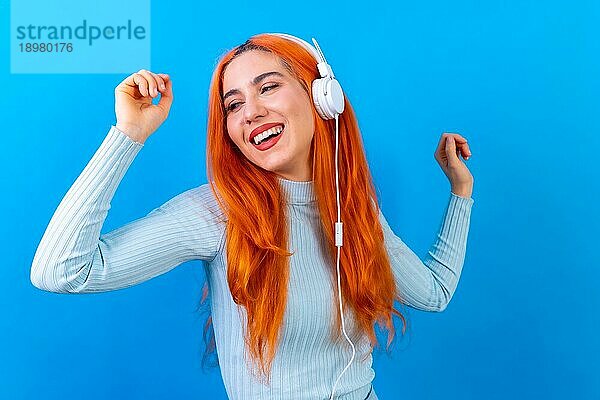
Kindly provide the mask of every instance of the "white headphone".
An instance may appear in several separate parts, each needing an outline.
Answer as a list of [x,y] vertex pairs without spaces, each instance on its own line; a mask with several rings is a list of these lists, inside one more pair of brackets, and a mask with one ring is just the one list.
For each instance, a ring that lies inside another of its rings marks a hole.
[[335,78],[332,68],[327,62],[316,40],[311,38],[316,47],[316,49],[304,40],[288,34],[274,33],[268,33],[271,35],[275,35],[298,43],[307,49],[313,55],[317,62],[317,68],[321,78],[315,79],[312,83],[312,94],[315,107],[321,117],[326,120],[335,118],[335,114],[341,114],[344,109],[344,94],[340,84]]
[[288,34],[270,33],[270,35],[278,36],[295,42],[301,45],[311,52],[317,62],[317,68],[321,77],[312,81],[312,92],[313,102],[317,111],[324,120],[335,119],[336,123],[336,147],[335,151],[336,179],[337,221],[335,224],[335,244],[337,248],[337,279],[339,306],[341,319],[342,331],[346,339],[350,343],[352,350],[352,356],[349,362],[338,377],[333,386],[330,400],[333,400],[334,392],[339,380],[352,363],[355,356],[355,346],[346,333],[343,314],[341,288],[339,265],[340,259],[340,248],[343,243],[343,231],[340,216],[339,184],[338,163],[339,124],[338,117],[344,110],[345,103],[344,96],[341,86],[335,78],[332,68],[327,62],[316,40],[312,38],[315,48],[304,40]]

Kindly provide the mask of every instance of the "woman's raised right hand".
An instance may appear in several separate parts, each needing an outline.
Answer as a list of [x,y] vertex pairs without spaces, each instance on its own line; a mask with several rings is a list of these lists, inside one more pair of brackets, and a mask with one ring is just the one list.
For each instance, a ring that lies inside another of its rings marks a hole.
[[[115,89],[115,110],[117,122],[115,126],[135,141],[142,143],[166,120],[173,100],[172,83],[170,77],[166,74],[158,74],[142,69],[124,79]],[[161,94],[158,104],[153,104],[151,100]]]

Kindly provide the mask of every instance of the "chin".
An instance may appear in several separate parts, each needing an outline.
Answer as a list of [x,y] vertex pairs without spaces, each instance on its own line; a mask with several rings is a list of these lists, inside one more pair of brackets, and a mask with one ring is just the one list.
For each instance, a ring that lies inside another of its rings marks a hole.
[[287,165],[287,161],[286,160],[282,160],[277,157],[277,159],[271,159],[270,156],[268,160],[260,160],[262,161],[256,163],[256,166],[257,165],[263,169],[271,172],[278,173],[282,170],[285,169],[285,165]]

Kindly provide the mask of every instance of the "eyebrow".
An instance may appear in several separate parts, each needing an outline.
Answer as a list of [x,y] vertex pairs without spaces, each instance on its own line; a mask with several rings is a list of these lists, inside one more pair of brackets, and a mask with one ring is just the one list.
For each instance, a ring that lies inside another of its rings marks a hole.
[[[255,86],[259,84],[261,81],[270,76],[274,76],[283,77],[285,76],[279,72],[275,71],[269,71],[271,72],[266,72],[261,74],[257,76],[252,80],[252,84]],[[240,89],[232,89],[230,90],[224,94],[222,101],[225,102],[226,99],[231,96],[240,93]]]

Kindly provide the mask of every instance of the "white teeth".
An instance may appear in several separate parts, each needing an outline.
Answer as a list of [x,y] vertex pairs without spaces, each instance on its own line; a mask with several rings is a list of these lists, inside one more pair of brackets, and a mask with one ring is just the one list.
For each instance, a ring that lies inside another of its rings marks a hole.
[[282,126],[278,126],[269,129],[255,136],[253,140],[256,145],[257,145],[261,142],[267,137],[271,135],[279,134],[283,129],[283,127]]

